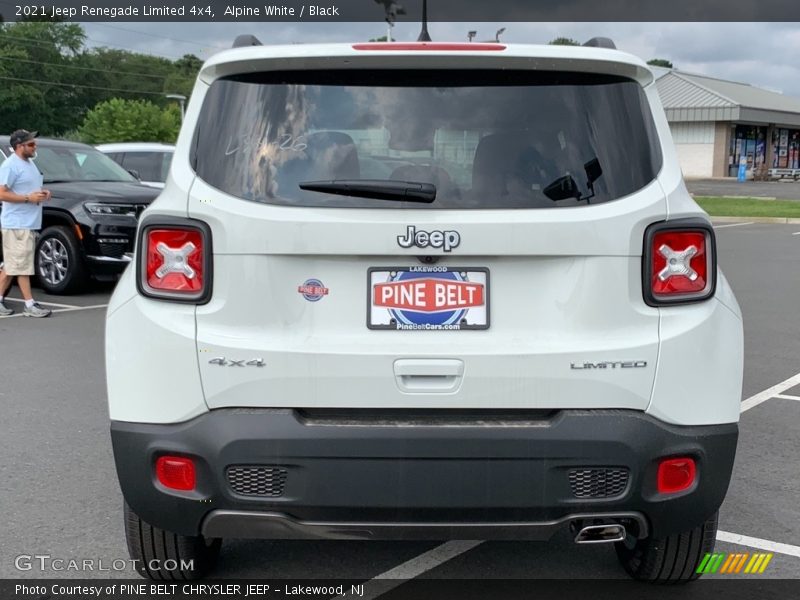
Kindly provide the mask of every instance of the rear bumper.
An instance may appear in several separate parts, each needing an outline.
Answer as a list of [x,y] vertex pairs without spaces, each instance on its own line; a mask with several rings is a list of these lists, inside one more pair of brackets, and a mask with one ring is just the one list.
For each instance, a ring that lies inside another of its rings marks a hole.
[[[635,410],[582,410],[506,415],[478,422],[460,419],[371,415],[350,418],[334,415],[317,417],[288,409],[219,409],[178,425],[155,425],[112,421],[111,432],[118,475],[125,500],[145,521],[164,529],[188,535],[203,533],[212,537],[425,539],[546,539],[570,521],[592,517],[629,522],[642,534],[645,528],[658,537],[698,526],[720,507],[730,480],[738,434],[737,424],[689,427],[671,426]],[[665,497],[656,492],[656,467],[661,457],[689,455],[697,461],[698,477],[691,489]],[[194,492],[169,491],[156,481],[153,466],[162,453],[194,457],[198,484]],[[228,467],[251,468],[258,465],[268,485],[260,490],[273,496],[244,495],[241,477],[232,485],[228,480]],[[591,485],[579,488],[569,477],[577,469],[590,474]],[[617,487],[605,485],[612,469]]]

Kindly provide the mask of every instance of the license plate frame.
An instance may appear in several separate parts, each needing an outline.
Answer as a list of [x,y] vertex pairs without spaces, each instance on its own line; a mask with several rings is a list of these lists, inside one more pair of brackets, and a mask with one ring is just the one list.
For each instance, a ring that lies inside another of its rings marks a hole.
[[[367,271],[367,297],[366,324],[368,329],[402,331],[472,331],[490,329],[490,304],[489,269],[485,267],[444,266],[440,265],[371,266]],[[408,301],[419,301],[424,300],[425,308],[418,310],[403,305]],[[455,305],[448,303],[439,307],[436,302],[446,300],[455,301]],[[394,288],[387,292],[383,288]],[[458,306],[463,300],[464,306]]]

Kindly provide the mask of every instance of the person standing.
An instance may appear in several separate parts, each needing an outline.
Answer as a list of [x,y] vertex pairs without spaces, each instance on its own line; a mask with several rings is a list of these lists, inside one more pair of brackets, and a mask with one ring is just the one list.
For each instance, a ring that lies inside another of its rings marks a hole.
[[52,313],[34,301],[31,290],[30,276],[34,274],[34,256],[37,232],[42,224],[42,202],[50,199],[50,192],[42,188],[44,178],[32,160],[36,154],[36,133],[21,129],[10,134],[10,145],[14,152],[0,166],[0,198],[2,205],[0,216],[4,265],[0,275],[0,316],[12,315],[14,311],[4,304],[4,294],[10,286],[12,278],[16,276],[25,304],[22,315],[32,317],[48,317]]

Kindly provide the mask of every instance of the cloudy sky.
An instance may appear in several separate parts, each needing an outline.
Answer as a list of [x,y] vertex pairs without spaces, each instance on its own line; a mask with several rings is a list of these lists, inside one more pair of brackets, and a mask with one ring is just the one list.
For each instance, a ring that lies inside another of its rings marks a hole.
[[[582,42],[594,36],[611,37],[620,49],[644,58],[667,58],[680,70],[743,82],[800,97],[800,23],[430,23],[429,30],[433,39],[439,41],[466,40],[468,30],[478,30],[477,40],[493,39],[497,29],[506,26],[500,41],[523,43],[545,43],[558,36],[570,37]],[[369,23],[84,23],[89,45],[121,48],[175,58],[190,52],[204,59],[228,47],[236,36],[242,33],[252,33],[266,44],[363,41],[386,34],[386,24],[382,21]],[[399,41],[415,40],[419,32],[419,23],[398,23],[392,35]]]

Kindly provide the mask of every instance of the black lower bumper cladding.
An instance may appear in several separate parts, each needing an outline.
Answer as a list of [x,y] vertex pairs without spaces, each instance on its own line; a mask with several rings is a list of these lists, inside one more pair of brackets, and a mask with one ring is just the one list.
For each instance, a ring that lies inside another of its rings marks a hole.
[[[142,519],[162,529],[186,535],[205,534],[210,537],[256,537],[286,539],[546,539],[568,523],[621,522],[640,536],[648,532],[659,537],[697,527],[720,507],[730,480],[738,434],[737,424],[683,427],[666,424],[641,412],[626,410],[568,410],[539,414],[534,418],[443,418],[441,412],[426,422],[425,413],[409,418],[347,414],[317,419],[305,412],[288,409],[218,409],[181,424],[161,425],[112,422],[111,433],[117,470],[125,500]],[[656,474],[660,458],[693,456],[697,464],[697,479],[689,489],[669,496],[657,493]],[[192,457],[198,480],[192,492],[172,491],[157,482],[154,472],[155,459],[164,454]],[[589,483],[576,488],[576,472]],[[242,482],[242,473],[252,473],[253,479]],[[616,476],[612,487],[608,473]]]

